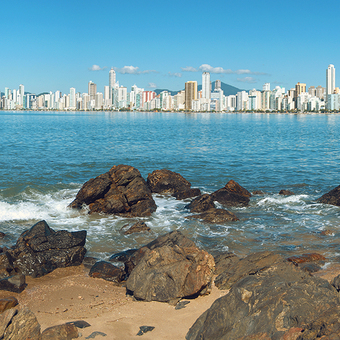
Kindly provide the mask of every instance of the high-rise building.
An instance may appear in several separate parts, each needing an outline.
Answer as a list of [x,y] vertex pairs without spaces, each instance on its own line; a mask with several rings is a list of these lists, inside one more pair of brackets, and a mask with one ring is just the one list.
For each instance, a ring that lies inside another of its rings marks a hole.
[[[335,70],[334,65],[330,64],[327,69],[326,72],[326,101],[328,101],[328,95],[333,94],[335,89]],[[326,106],[327,108],[327,104],[326,102]]]
[[210,73],[208,72],[203,72],[202,75],[202,98],[210,99],[211,97],[211,88],[210,77]]
[[116,74],[113,68],[111,68],[111,70],[109,72],[109,93],[111,101],[112,101],[112,92],[115,86],[116,80]]
[[90,100],[95,100],[96,95],[97,91],[97,85],[91,81],[88,84],[88,93],[90,97]]
[[76,103],[76,89],[72,87],[71,89],[70,87],[70,104],[69,108],[72,110],[75,110],[77,106]]
[[263,91],[270,91],[270,83],[265,83],[263,86]]
[[295,87],[294,98],[295,102],[297,102],[297,99],[300,94],[306,92],[306,85],[307,84],[303,83],[298,82]]
[[215,86],[214,90],[218,90],[221,89],[221,81],[220,80],[216,80],[215,82]]
[[[195,81],[189,81],[185,83],[185,109],[188,110],[192,110],[192,100],[196,100],[197,98],[197,82]],[[210,79],[210,75],[209,73],[209,77]],[[209,83],[210,85],[210,81],[209,79]]]
[[21,106],[23,106],[24,94],[24,85],[20,84],[19,86],[18,97],[18,104]]

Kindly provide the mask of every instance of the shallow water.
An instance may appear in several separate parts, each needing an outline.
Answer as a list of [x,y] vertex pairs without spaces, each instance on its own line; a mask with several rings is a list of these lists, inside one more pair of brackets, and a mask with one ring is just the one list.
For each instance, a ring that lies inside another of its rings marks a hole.
[[[176,229],[193,239],[202,247],[214,254],[228,250],[241,255],[260,250],[277,250],[284,254],[311,252],[324,253],[333,262],[340,254],[340,237],[339,224],[340,208],[316,203],[316,199],[339,184],[338,177],[340,158],[340,115],[251,114],[105,113],[1,112],[0,114],[0,230],[7,233],[2,245],[12,245],[22,232],[44,218],[53,229],[88,230],[87,247],[90,255],[105,259],[115,252],[139,246],[154,239],[158,235]],[[241,220],[223,225],[211,225],[185,218],[190,214],[183,208],[191,200],[177,201],[173,197],[154,195],[158,209],[151,217],[142,219],[153,229],[150,234],[134,234],[125,236],[119,231],[124,225],[131,224],[137,220],[103,215],[90,216],[67,208],[84,182],[107,171],[114,165],[127,164],[138,168],[145,179],[152,170],[165,168],[178,172],[204,192],[210,193],[224,186],[231,178],[250,191],[261,190],[266,194],[252,197],[248,208],[230,208]],[[277,194],[282,189],[290,189],[296,195],[285,197]],[[323,236],[319,233],[324,229],[332,230],[333,236]]]

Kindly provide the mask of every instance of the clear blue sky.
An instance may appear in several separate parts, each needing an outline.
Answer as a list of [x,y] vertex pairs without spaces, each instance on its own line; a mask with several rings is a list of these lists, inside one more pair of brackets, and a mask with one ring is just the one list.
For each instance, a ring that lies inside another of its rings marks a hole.
[[257,1],[232,1],[218,0],[211,2],[197,0],[151,1],[82,0],[36,1],[19,0],[14,2],[0,1],[0,28],[1,36],[0,59],[0,91],[4,92],[4,87],[18,88],[20,83],[25,85],[25,91],[36,93],[59,90],[68,94],[70,87],[75,87],[78,92],[87,92],[87,84],[91,80],[97,83],[97,90],[103,92],[104,85],[108,85],[108,71],[115,66],[119,83],[129,88],[134,84],[145,89],[162,88],[177,90],[183,89],[185,81],[196,80],[201,84],[201,70],[211,70],[211,80],[219,79],[223,82],[243,89],[262,88],[263,83],[270,82],[272,88],[277,85],[291,88],[299,81],[311,86],[325,85],[325,71],[328,65],[333,63],[340,78],[340,64],[339,23],[340,1],[288,0],[279,2]]

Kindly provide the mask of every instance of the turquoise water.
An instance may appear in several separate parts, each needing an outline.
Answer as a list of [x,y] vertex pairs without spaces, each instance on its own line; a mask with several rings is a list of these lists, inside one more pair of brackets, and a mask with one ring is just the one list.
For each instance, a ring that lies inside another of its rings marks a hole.
[[[177,229],[193,239],[202,247],[215,254],[221,251],[229,250],[241,255],[260,250],[277,250],[284,254],[293,254],[313,251],[323,253],[333,262],[340,254],[340,230],[339,226],[340,208],[316,203],[315,199],[339,184],[340,146],[340,115],[251,114],[107,113],[2,112],[0,116],[0,231],[7,233],[2,245],[12,245],[22,231],[44,218],[53,229],[88,230],[87,247],[90,255],[106,259],[112,253],[144,244],[160,234]],[[230,208],[241,220],[223,225],[210,225],[186,219],[189,213],[183,209],[188,201],[176,201],[172,197],[154,196],[159,209],[151,217],[143,219],[153,229],[151,234],[121,235],[120,228],[136,220],[110,216],[90,216],[67,208],[84,182],[107,171],[114,165],[127,164],[138,168],[145,179],[152,170],[166,168],[179,173],[204,192],[210,193],[224,186],[232,178],[250,191],[261,190],[266,194],[262,196],[252,196],[249,208]],[[277,194],[282,189],[288,189],[294,192],[294,196],[282,197]],[[321,231],[327,229],[333,231],[333,236],[321,236]]]

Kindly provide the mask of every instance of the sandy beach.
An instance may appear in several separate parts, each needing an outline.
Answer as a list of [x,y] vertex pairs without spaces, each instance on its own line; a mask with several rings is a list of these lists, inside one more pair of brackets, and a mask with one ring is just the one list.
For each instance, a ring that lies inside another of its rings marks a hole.
[[142,335],[144,339],[184,339],[187,332],[198,317],[218,298],[228,293],[213,287],[211,294],[199,297],[193,300],[181,300],[190,301],[184,308],[178,309],[166,303],[134,301],[132,297],[126,295],[126,289],[115,285],[102,279],[95,279],[88,276],[88,270],[83,265],[75,267],[60,268],[41,278],[26,277],[27,288],[19,294],[4,291],[0,291],[0,298],[15,296],[18,300],[20,306],[27,306],[36,316],[41,326],[42,331],[48,327],[82,319],[92,326],[78,330],[82,335],[79,339],[84,339],[94,332],[101,332],[108,335],[104,337],[98,334],[95,339],[132,339],[141,338],[137,335],[140,326],[154,326],[153,330]]

